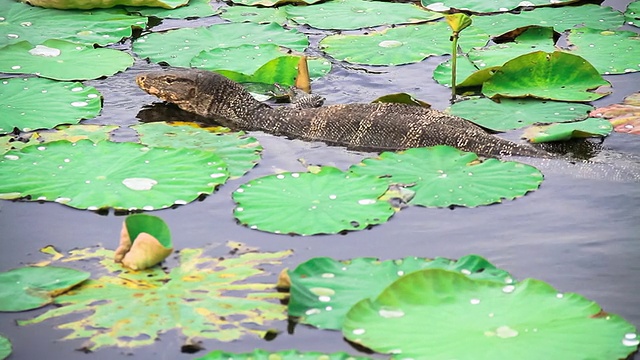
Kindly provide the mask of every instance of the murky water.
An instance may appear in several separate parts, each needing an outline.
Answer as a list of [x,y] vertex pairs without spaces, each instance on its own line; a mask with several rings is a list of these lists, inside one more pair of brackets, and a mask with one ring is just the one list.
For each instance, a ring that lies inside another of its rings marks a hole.
[[[598,302],[606,311],[618,314],[640,328],[640,221],[640,183],[609,182],[603,179],[581,179],[562,171],[545,171],[546,178],[539,190],[517,200],[473,209],[459,208],[451,209],[406,208],[387,223],[369,230],[340,235],[301,237],[281,236],[253,231],[236,224],[232,215],[233,204],[230,195],[242,182],[280,170],[304,171],[297,159],[302,158],[312,164],[334,165],[344,169],[367,155],[317,143],[308,143],[255,133],[265,148],[262,162],[244,178],[226,183],[216,194],[201,201],[177,208],[152,213],[163,218],[170,225],[176,248],[220,245],[229,240],[240,241],[264,250],[295,249],[295,254],[284,262],[289,268],[316,255],[343,258],[369,256],[387,259],[409,256],[457,258],[470,253],[480,254],[519,279],[530,277],[544,280],[563,292],[577,292]],[[44,204],[2,201],[0,205],[0,272],[39,259],[38,248],[52,244],[62,251],[99,244],[109,247],[116,247],[123,216],[103,216],[51,203]],[[442,58],[434,58],[418,64],[392,68],[376,68],[377,74],[337,66],[330,75],[314,84],[314,90],[328,97],[328,103],[365,102],[384,94],[402,91],[409,92],[443,110],[448,104],[449,91],[431,80],[431,72]],[[179,353],[183,339],[174,332],[163,335],[156,345],[130,350],[102,349],[90,356],[74,350],[82,346],[83,340],[54,341],[64,336],[65,330],[51,330],[56,321],[24,327],[15,326],[13,320],[30,318],[45,311],[41,310],[15,314],[0,313],[0,332],[10,337],[14,345],[13,359],[104,359],[123,358],[130,354],[139,359],[189,359],[195,356]],[[133,80],[137,73],[158,67],[139,59],[132,69],[103,81],[88,82],[103,92],[105,99],[104,110],[99,117],[85,123],[135,125],[138,110],[156,100],[138,89]],[[258,348],[281,350],[292,348],[304,350],[357,352],[337,332],[321,331],[299,325],[293,335],[286,334],[286,323],[275,323],[274,327],[284,331],[271,342],[249,337],[233,343],[205,342],[206,350],[248,351]],[[596,106],[615,102],[640,89],[640,74],[607,77],[614,85],[614,94],[598,101]],[[638,138],[630,135],[614,134],[605,141],[605,146],[615,151],[640,156]],[[131,131],[124,129],[116,133],[116,139],[130,139]],[[622,10],[627,4],[619,1],[611,4]]]

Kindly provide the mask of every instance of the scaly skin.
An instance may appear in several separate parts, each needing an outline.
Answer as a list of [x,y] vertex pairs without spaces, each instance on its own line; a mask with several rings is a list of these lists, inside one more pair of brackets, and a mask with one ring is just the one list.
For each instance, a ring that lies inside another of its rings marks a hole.
[[259,130],[274,134],[311,141],[320,141],[349,148],[374,151],[399,150],[408,148],[438,145],[447,145],[488,157],[517,156],[550,157],[549,153],[530,146],[519,144],[493,136],[474,124],[461,118],[432,109],[411,105],[390,103],[333,105],[317,108],[298,109],[289,107],[273,108],[256,100],[240,85],[217,73],[194,69],[173,69],[139,75],[136,80],[141,89],[167,102],[175,104],[186,111],[210,118],[220,119],[234,127],[244,130]]

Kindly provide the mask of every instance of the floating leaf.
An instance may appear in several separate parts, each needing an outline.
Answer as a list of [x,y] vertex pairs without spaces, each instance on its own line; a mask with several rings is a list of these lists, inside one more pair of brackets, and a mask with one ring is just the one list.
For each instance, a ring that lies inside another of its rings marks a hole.
[[518,13],[506,13],[487,16],[473,16],[472,18],[474,27],[478,27],[489,34],[494,35],[500,35],[516,29],[531,26],[553,27],[555,31],[559,33],[575,27],[588,27],[598,29],[615,29],[623,25],[624,19],[621,13],[609,7],[605,7],[593,4],[585,4],[580,6],[558,7],[543,7],[534,9],[530,11],[522,11]]
[[26,197],[33,201],[54,201],[77,208],[95,210],[111,207],[120,210],[154,210],[190,202],[202,194],[210,194],[229,177],[225,165],[216,155],[209,152],[192,149],[150,148],[134,143],[118,143],[103,141],[96,144],[86,139],[74,143],[62,140],[40,145],[32,145],[19,150],[8,151],[0,161],[0,199],[13,199]]
[[269,352],[261,349],[257,349],[252,352],[244,353],[233,353],[220,350],[213,351],[204,356],[195,360],[227,360],[231,359],[246,360],[325,360],[368,360],[371,359],[367,357],[355,356],[342,352],[338,352],[330,354],[315,352],[300,352],[296,350],[286,350],[275,352]]
[[162,8],[171,9],[187,4],[190,0],[19,0],[31,4],[31,5],[57,9],[83,9],[108,8],[120,5],[139,6],[162,7]]
[[608,93],[594,93],[588,91],[597,87],[610,85],[589,62],[578,56],[560,52],[547,53],[542,51],[532,53],[520,56],[506,63],[487,81],[483,84],[482,93],[489,97],[525,97],[529,96],[538,98],[565,101],[593,101],[606,95]]
[[[503,12],[526,6],[545,6],[549,5],[549,1],[543,0],[522,1],[520,0],[495,0],[491,1],[481,0],[447,0],[443,1],[439,0],[422,0],[422,5],[429,9],[433,9],[435,11],[447,11],[451,8],[468,11],[484,13]],[[575,2],[575,0],[559,0],[554,2],[555,5]]]
[[282,25],[287,22],[287,17],[286,6],[274,8],[264,8],[240,6],[225,7],[220,15],[220,17],[228,21],[237,23],[244,22],[250,22],[262,24],[275,23]]
[[215,15],[219,13],[219,11],[213,8],[214,3],[212,3],[208,0],[190,0],[187,5],[172,9],[165,9],[157,7],[126,7],[127,11],[139,14],[143,16],[151,16],[159,18],[168,19],[202,18]]
[[[355,305],[346,316],[343,333],[347,339],[381,353],[394,354],[392,359],[503,359],[510,358],[522,360],[604,359],[623,359],[636,350],[639,341],[634,326],[617,315],[604,313],[598,304],[575,293],[560,293],[548,284],[534,279],[527,279],[511,286],[484,280],[473,280],[459,273],[437,269],[426,269],[404,276],[385,289],[375,300],[365,299]],[[464,346],[459,342],[464,338]]]
[[[9,78],[0,80],[0,134],[11,133],[15,127],[23,131],[43,128],[50,128],[62,123],[76,123],[83,119],[95,118],[100,113],[102,96],[95,88],[76,83],[66,83],[38,78]],[[39,105],[34,107],[34,102]]]
[[[475,67],[473,63],[469,60],[467,56],[459,55],[458,56],[456,67],[457,69],[457,87],[460,87],[464,83],[468,83],[470,77],[477,73],[479,69]],[[452,71],[450,59],[441,63],[434,69],[433,76],[434,80],[440,84],[451,88],[451,75]],[[474,86],[479,86],[491,76],[487,76],[482,78],[480,82],[476,82]],[[493,73],[489,75],[493,76]]]
[[147,58],[156,63],[163,62],[173,66],[184,67],[189,67],[191,60],[202,51],[206,51],[216,48],[226,48],[249,44],[253,45],[274,44],[302,52],[309,44],[305,35],[295,30],[286,30],[277,24],[260,25],[252,23],[231,23],[229,24],[216,24],[208,27],[188,28],[173,30],[162,33],[154,33],[142,36],[134,42],[133,49],[140,57]]
[[442,14],[427,11],[415,5],[406,3],[396,3],[380,1],[352,0],[334,0],[315,6],[286,6],[287,17],[299,24],[307,24],[312,27],[320,29],[348,30],[385,25],[415,23],[441,18]]
[[516,162],[506,162],[491,158],[480,162],[476,154],[461,151],[450,146],[435,146],[426,148],[415,148],[400,152],[384,152],[377,158],[364,159],[360,164],[352,166],[349,170],[355,174],[384,176],[391,183],[406,184],[416,193],[409,204],[431,207],[446,207],[454,205],[472,207],[500,202],[504,199],[514,199],[538,188],[543,179],[542,174],[534,167]]
[[[190,65],[193,67],[218,72],[237,82],[267,83],[271,84],[276,83],[286,86],[292,86],[298,73],[297,66],[301,56],[287,55],[280,46],[272,44],[265,44],[261,45],[243,45],[235,47],[213,49],[209,51],[203,51],[192,59]],[[318,78],[328,73],[331,69],[331,63],[324,59],[309,59],[309,65],[312,78]]]
[[257,6],[255,5],[264,6],[279,6],[287,4],[291,4],[310,5],[321,1],[323,0],[232,0],[233,3],[251,6]]
[[558,141],[567,140],[573,138],[600,137],[606,136],[613,130],[613,126],[607,120],[596,118],[587,118],[586,120],[561,124],[557,124],[540,126],[534,126],[527,129],[523,135],[523,137],[534,143]]
[[147,269],[159,263],[168,257],[172,253],[173,249],[171,238],[170,231],[167,225],[161,218],[154,216],[142,214],[135,214],[127,217],[123,223],[119,245],[114,254],[114,261],[134,270],[142,270]]
[[179,253],[179,265],[166,273],[159,267],[141,271],[123,271],[122,265],[113,263],[114,251],[94,247],[80,250],[73,250],[70,257],[62,258],[61,262],[99,260],[101,267],[109,273],[96,280],[87,281],[77,288],[55,299],[59,307],[30,320],[18,321],[20,325],[34,324],[49,319],[75,314],[72,318],[57,319],[58,328],[72,332],[63,339],[88,338],[86,349],[93,350],[105,346],[129,347],[153,344],[158,340],[160,334],[176,329],[187,338],[197,337],[222,341],[234,341],[246,334],[264,335],[266,329],[273,320],[285,320],[285,306],[271,300],[281,298],[272,284],[256,282],[255,277],[265,275],[264,266],[279,265],[282,259],[292,254],[290,250],[271,253],[250,252],[235,257],[205,256],[202,249],[182,249]]
[[584,119],[588,116],[588,112],[594,108],[589,105],[563,102],[549,101],[528,98],[520,99],[501,99],[499,103],[486,98],[480,98],[469,100],[461,101],[454,104],[448,109],[451,114],[467,119],[485,128],[497,131],[504,131],[520,128],[538,123],[566,122]]
[[384,223],[393,215],[394,211],[388,202],[377,199],[387,191],[387,181],[370,176],[359,176],[343,172],[333,167],[322,167],[319,173],[285,173],[258,178],[242,185],[232,194],[237,206],[234,211],[235,218],[243,224],[258,230],[286,234],[291,233],[305,235],[325,233],[336,233],[347,230],[360,230],[372,225]]
[[610,121],[614,128],[614,131],[633,134],[640,135],[640,93],[635,93],[625,98],[622,104],[614,104],[593,110],[590,114],[590,116],[604,118]]
[[0,47],[22,41],[27,41],[33,44],[37,44],[52,38],[90,45],[97,44],[103,46],[119,42],[121,39],[132,36],[132,27],[143,28],[147,25],[147,18],[130,15],[121,10],[104,10],[88,12],[84,11],[43,9],[14,1],[2,0],[0,4],[0,13],[2,17],[1,26],[5,35],[0,36]]
[[7,358],[12,352],[12,346],[10,340],[5,337],[1,335],[0,336],[0,360],[3,360]]
[[[16,74],[20,73],[35,74],[39,76],[56,80],[80,80],[93,79],[103,76],[113,75],[117,72],[122,71],[133,64],[133,58],[127,53],[112,49],[99,48],[95,49],[91,46],[85,46],[61,40],[52,39],[46,41],[39,45],[33,45],[25,40],[21,42],[0,48],[0,72]],[[93,66],[85,66],[89,63]]]
[[[451,44],[449,40],[450,30],[446,22],[437,22],[418,25],[402,26],[391,28],[378,32],[372,32],[367,35],[330,35],[320,41],[320,48],[334,58],[352,63],[375,65],[398,65],[418,62],[430,56],[450,54],[451,50]],[[469,27],[460,39],[459,44],[463,49],[468,50],[473,47],[485,46],[489,36],[473,27]]]
[[637,61],[640,56],[640,37],[637,33],[629,31],[613,31],[609,30],[605,31],[587,28],[571,29],[567,39],[568,42],[573,45],[569,50],[570,53],[581,56],[588,61],[602,74],[619,74],[640,71],[640,63]]
[[149,146],[160,147],[190,148],[213,152],[226,164],[231,178],[241,177],[258,163],[263,149],[255,138],[249,136],[242,132],[229,133],[228,129],[212,127],[202,127],[192,123],[188,123],[180,125],[160,122],[132,126],[140,135],[142,143]]
[[65,125],[57,126],[54,130],[56,131],[44,131],[36,133],[36,137],[39,142],[50,142],[58,140],[65,140],[73,142],[76,142],[80,140],[87,139],[95,143],[105,140],[108,140],[110,132],[118,128],[118,126],[112,125],[97,125],[82,124],[78,125]]
[[35,309],[44,306],[53,302],[55,297],[67,291],[71,288],[81,283],[89,278],[90,273],[69,268],[49,266],[40,267],[34,266],[28,266],[14,269],[0,273],[0,311],[7,312],[15,312]]
[[381,261],[371,258],[357,258],[346,261],[338,261],[325,257],[313,258],[301,264],[293,271],[289,272],[291,284],[288,308],[289,316],[300,317],[300,322],[324,329],[340,330],[348,310],[359,301],[366,298],[373,298],[380,294],[385,288],[400,277],[420,269],[434,268],[458,271],[474,279],[486,279],[509,285],[514,281],[506,271],[499,269],[482,257],[475,255],[469,255],[456,260],[441,258],[429,259],[412,257],[396,260]]
[[639,25],[638,20],[640,20],[640,1],[635,0],[637,1],[630,2],[624,14],[626,20],[628,24],[632,25],[637,26]]

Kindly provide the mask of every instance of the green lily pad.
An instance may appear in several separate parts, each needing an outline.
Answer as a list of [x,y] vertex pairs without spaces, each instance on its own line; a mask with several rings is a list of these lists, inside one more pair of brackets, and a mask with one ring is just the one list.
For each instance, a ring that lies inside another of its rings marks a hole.
[[262,24],[275,23],[282,25],[287,23],[287,14],[286,10],[288,6],[273,8],[264,8],[240,6],[225,7],[220,15],[220,17],[228,21],[237,23],[246,22],[250,22]]
[[604,118],[608,120],[614,127],[614,131],[619,132],[640,135],[640,93],[634,93],[624,99],[622,104],[614,104],[593,110],[590,114],[590,116]]
[[[503,12],[515,9],[524,6],[546,6],[550,3],[546,0],[534,0],[524,2],[520,0],[493,0],[489,1],[485,0],[422,0],[422,5],[429,9],[434,9],[434,11],[444,11],[449,10],[446,8],[454,8],[456,9],[482,13]],[[556,5],[571,3],[577,0],[559,0],[552,3]]]
[[624,359],[636,349],[639,342],[635,327],[617,315],[604,313],[598,304],[575,293],[561,293],[542,281],[529,278],[511,286],[484,280],[474,280],[459,273],[437,269],[426,269],[404,276],[385,289],[375,300],[365,299],[356,304],[347,314],[343,329],[344,336],[349,340],[381,353],[394,354],[392,359],[445,359],[474,360],[511,358],[522,360],[609,359]]
[[138,6],[160,7],[168,9],[172,9],[187,4],[190,0],[19,0],[21,1],[30,3],[31,5],[57,9],[83,9],[108,8],[121,5]]
[[483,84],[482,91],[484,95],[492,98],[499,97],[525,97],[529,96],[538,98],[565,101],[593,101],[606,95],[609,93],[594,93],[588,91],[597,87],[610,85],[589,62],[578,56],[561,52],[548,53],[541,51],[520,56],[506,63],[487,81]]
[[624,14],[626,20],[628,24],[636,26],[640,25],[640,23],[638,23],[638,20],[640,20],[640,1],[637,0],[630,3],[629,4]]
[[71,288],[81,283],[89,278],[90,273],[83,271],[67,268],[50,266],[40,267],[29,266],[14,269],[0,273],[0,311],[5,312],[16,312],[34,309],[44,306],[53,302],[54,297],[67,291]]
[[[76,123],[83,119],[88,119],[96,117],[102,108],[102,96],[95,88],[83,85],[79,83],[60,82],[38,78],[9,78],[0,80],[0,134],[10,133],[15,128],[25,131],[36,129],[53,127],[59,124],[68,123]],[[35,102],[38,106],[34,107]]]
[[172,9],[168,9],[156,7],[126,7],[126,11],[149,17],[151,16],[164,19],[176,19],[197,18],[201,18],[215,15],[221,12],[213,7],[213,3],[208,0],[190,0],[187,5]]
[[[456,66],[457,70],[457,87],[464,82],[469,82],[470,77],[477,73],[480,70],[469,60],[467,56],[459,55],[458,57]],[[451,88],[451,72],[452,74],[451,60],[449,59],[441,63],[434,69],[433,76],[434,80],[440,84]],[[482,80],[479,84],[475,84],[475,86],[480,86],[488,78],[482,78]]]
[[[367,35],[330,35],[320,41],[320,48],[329,55],[337,59],[352,63],[374,65],[398,65],[418,62],[430,56],[450,54],[451,50],[451,43],[449,39],[451,32],[446,22],[438,22],[416,25],[392,27],[379,32],[372,32]],[[459,42],[460,47],[466,51],[473,47],[480,47],[485,45],[488,39],[488,35],[470,26],[464,33]]]
[[154,122],[131,127],[140,134],[141,143],[150,146],[198,149],[215,153],[227,166],[231,178],[237,178],[242,176],[256,165],[260,160],[260,155],[263,149],[255,138],[247,136],[244,132],[229,133],[227,128],[221,133],[219,128],[209,127],[201,127],[195,124],[174,125],[161,122]]
[[369,357],[355,356],[342,352],[338,352],[330,354],[317,352],[300,352],[296,350],[286,350],[275,352],[269,352],[261,349],[257,349],[252,352],[242,353],[233,353],[220,350],[213,351],[204,356],[195,360],[227,360],[231,359],[246,360],[325,360],[369,360]]
[[561,124],[557,124],[531,127],[524,132],[523,137],[533,143],[537,143],[557,141],[567,140],[573,138],[602,137],[607,136],[613,129],[612,125],[608,120],[597,118],[587,118],[586,120]]
[[638,59],[640,56],[640,37],[637,33],[629,31],[614,31],[608,30],[604,31],[595,29],[585,28],[580,28],[571,30],[566,41],[573,45],[569,50],[570,53],[580,56],[587,60],[602,74],[619,74],[640,71],[640,63]]
[[[264,44],[262,45],[242,45],[237,47],[219,48],[202,52],[191,60],[191,66],[220,73],[237,82],[244,83],[248,82],[255,83],[277,84],[288,86],[294,85],[298,73],[297,68],[301,57],[287,55],[280,46],[272,44]],[[308,59],[309,76],[313,79],[326,75],[331,69],[331,63],[325,59]]]
[[46,40],[54,38],[89,45],[97,44],[103,46],[119,42],[121,39],[132,36],[132,27],[143,28],[147,25],[147,18],[130,15],[121,10],[104,10],[88,12],[84,11],[43,9],[18,2],[5,0],[0,2],[0,13],[2,17],[0,24],[5,35],[0,36],[0,47],[22,41],[27,41],[34,44],[41,43]]
[[426,148],[415,148],[400,152],[384,152],[377,158],[364,159],[360,164],[352,166],[348,171],[361,175],[369,175],[384,176],[391,183],[408,185],[416,194],[408,204],[430,207],[446,207],[454,205],[472,207],[500,202],[504,199],[514,199],[538,188],[543,179],[542,174],[534,167],[516,162],[506,162],[492,158],[479,162],[476,154],[461,151],[453,147],[445,146],[435,146]]
[[472,17],[473,25],[480,28],[489,34],[494,36],[503,34],[515,29],[531,26],[553,27],[555,31],[559,33],[572,28],[582,26],[597,29],[615,29],[623,25],[624,19],[623,15],[610,7],[605,7],[593,4],[587,4],[579,6],[559,7],[543,7],[534,9],[530,11],[522,11],[516,14],[512,13],[506,13],[487,16],[476,16]]
[[296,51],[303,51],[309,44],[305,35],[295,30],[286,30],[277,24],[262,25],[251,23],[232,23],[228,24],[216,24],[208,27],[188,28],[173,30],[162,33],[154,33],[143,36],[134,42],[133,49],[140,57],[147,58],[156,63],[162,62],[174,66],[189,67],[191,60],[202,51],[206,51],[216,48],[226,48],[249,44],[253,45],[274,44],[292,49]]
[[238,4],[250,6],[265,6],[269,7],[280,6],[288,4],[309,5],[314,4],[324,0],[232,0],[233,3]]
[[441,258],[429,259],[412,257],[396,260],[381,261],[371,258],[357,258],[346,261],[338,261],[325,257],[313,258],[303,263],[288,273],[291,281],[290,296],[288,307],[289,316],[300,317],[300,322],[324,329],[341,330],[346,312],[361,299],[376,297],[389,285],[400,277],[415,271],[427,268],[443,269],[460,272],[474,279],[485,279],[509,285],[514,282],[508,272],[497,268],[487,260],[477,255],[469,255],[456,260]]
[[306,24],[314,28],[323,29],[349,30],[384,25],[416,23],[429,21],[441,18],[442,14],[427,11],[415,5],[406,3],[397,3],[381,1],[351,0],[334,0],[315,6],[290,6],[286,8],[287,17],[299,24]]
[[[82,80],[93,79],[114,74],[127,68],[133,64],[133,59],[129,54],[117,50],[101,48],[94,49],[93,47],[73,43],[66,41],[53,39],[46,41],[39,45],[33,45],[25,40],[21,42],[0,48],[0,72],[18,74],[22,73],[35,74],[39,76],[56,80]],[[90,63],[93,66],[85,66]]]
[[505,131],[520,128],[538,123],[566,122],[584,119],[588,116],[589,111],[593,109],[591,105],[562,102],[550,101],[529,98],[519,99],[501,99],[499,103],[486,98],[458,101],[447,110],[452,114],[467,119],[485,128],[497,131]]
[[216,155],[209,152],[191,149],[149,148],[133,143],[116,143],[105,141],[95,144],[89,140],[82,140],[75,143],[62,140],[44,144],[28,146],[19,151],[14,150],[5,153],[0,161],[0,199],[14,199],[26,197],[33,201],[53,201],[77,208],[95,210],[111,207],[120,210],[154,210],[189,203],[202,194],[210,194],[228,178],[226,166]]
[[3,360],[7,358],[12,352],[12,346],[10,340],[5,337],[1,335],[0,336],[0,360]]
[[254,229],[276,233],[310,235],[324,233],[336,233],[347,230],[360,230],[372,225],[384,223],[395,213],[389,203],[378,199],[386,192],[388,186],[385,180],[370,176],[360,176],[343,172],[338,169],[330,167],[322,167],[319,173],[285,173],[258,178],[242,185],[232,194],[237,206],[234,211],[235,218],[242,224]]
[[[276,292],[274,285],[259,279],[268,274],[263,268],[281,265],[282,260],[291,255],[293,251],[239,253],[231,256],[208,256],[203,249],[181,249],[174,267],[164,270],[158,266],[139,271],[129,271],[113,261],[115,252],[94,246],[89,248],[72,250],[68,256],[58,253],[52,254],[60,258],[55,263],[81,262],[82,266],[94,264],[103,276],[85,282],[78,287],[54,299],[57,307],[30,319],[17,321],[20,326],[39,323],[47,320],[56,319],[48,325],[63,329],[66,335],[63,340],[84,338],[83,348],[91,351],[108,346],[116,346],[126,348],[155,344],[163,333],[163,339],[178,343],[186,338],[211,339],[226,342],[235,341],[247,335],[264,336],[272,322],[286,320],[286,307],[277,301],[283,296]],[[232,248],[247,247],[239,243],[231,243]]]

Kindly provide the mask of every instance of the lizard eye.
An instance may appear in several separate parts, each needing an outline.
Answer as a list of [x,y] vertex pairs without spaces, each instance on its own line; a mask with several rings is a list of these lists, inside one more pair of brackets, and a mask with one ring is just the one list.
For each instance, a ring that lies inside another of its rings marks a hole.
[[165,82],[169,84],[173,83],[173,82],[176,80],[172,78],[169,78],[165,79]]

